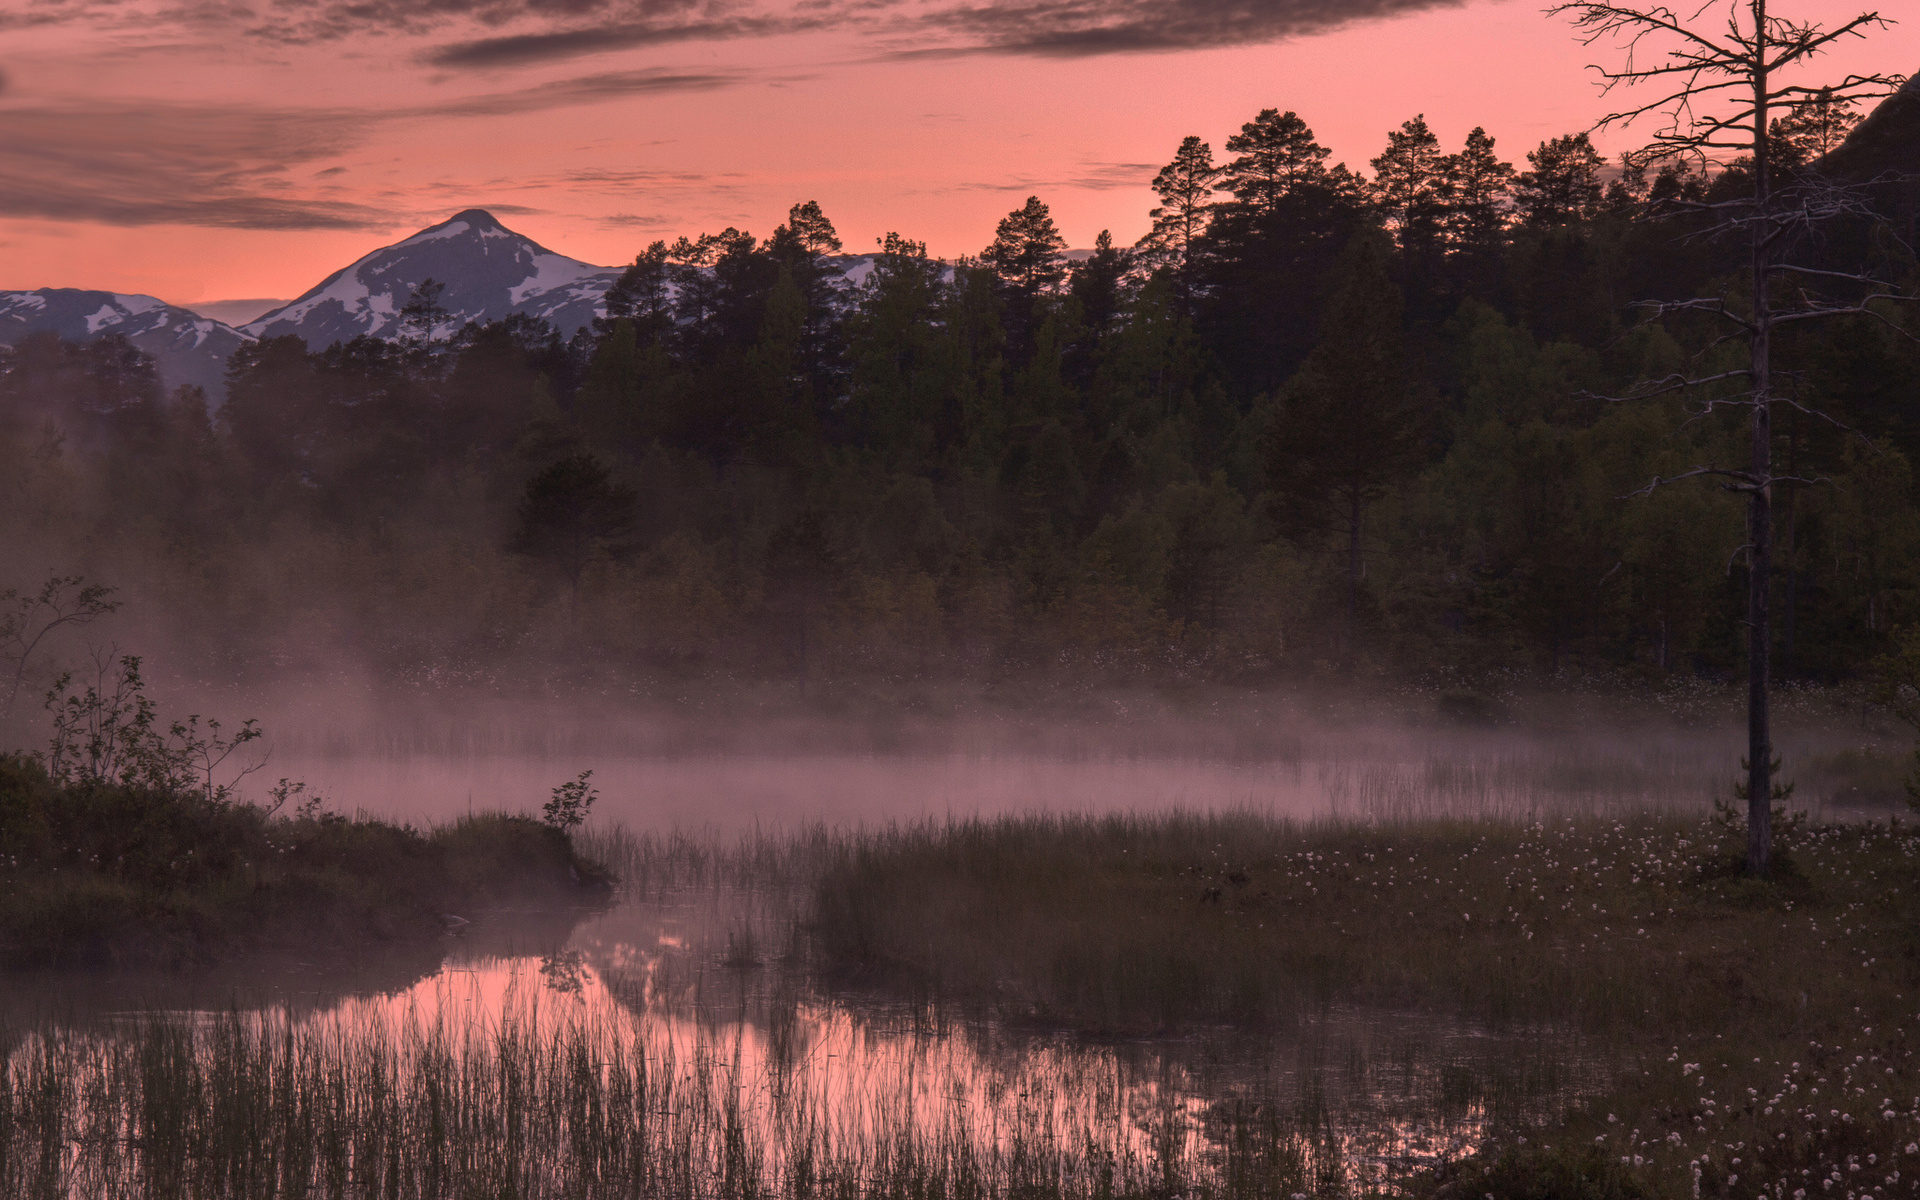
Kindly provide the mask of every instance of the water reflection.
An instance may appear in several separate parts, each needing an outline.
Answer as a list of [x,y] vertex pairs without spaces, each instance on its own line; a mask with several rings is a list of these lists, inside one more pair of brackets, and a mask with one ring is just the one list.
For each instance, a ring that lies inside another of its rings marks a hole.
[[975,1179],[995,1192],[1023,1180],[1050,1192],[1228,1177],[1265,1180],[1251,1195],[1387,1184],[1473,1145],[1491,1120],[1534,1114],[1561,1103],[1596,1075],[1562,1039],[1522,1032],[1494,1033],[1430,1016],[1332,1007],[1260,1036],[1219,1030],[1173,1040],[1104,1041],[941,1018],[937,1013],[826,996],[781,954],[744,961],[741,939],[772,946],[780,909],[761,895],[707,891],[636,900],[599,915],[483,925],[414,978],[337,970],[330,986],[311,975],[259,976],[222,1006],[156,994],[132,1012],[132,989],[82,1015],[82,994],[68,991],[69,1017],[40,1023],[8,1050],[14,1093],[37,1085],[67,1098],[78,1130],[133,1129],[152,1117],[157,1095],[206,1108],[205,1128],[242,1120],[248,1138],[201,1136],[184,1116],[174,1141],[141,1132],[144,1157],[82,1151],[65,1157],[71,1195],[160,1162],[226,1155],[221,1170],[238,1179],[266,1169],[247,1145],[309,1140],[338,1147],[333,1167],[281,1145],[269,1164],[279,1187],[330,1170],[349,1180],[453,1178],[431,1131],[461,1125],[475,1146],[517,1147],[521,1192],[560,1191],[589,1158],[602,1177],[662,1194],[792,1194],[828,1179]]

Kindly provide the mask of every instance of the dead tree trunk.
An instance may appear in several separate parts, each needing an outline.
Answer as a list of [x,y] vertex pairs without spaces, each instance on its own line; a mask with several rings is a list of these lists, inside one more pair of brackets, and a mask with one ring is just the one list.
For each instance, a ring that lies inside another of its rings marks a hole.
[[1756,32],[1751,71],[1753,98],[1753,221],[1750,240],[1751,256],[1750,380],[1752,391],[1752,412],[1749,511],[1748,648],[1748,827],[1747,872],[1758,876],[1767,873],[1771,852],[1771,764],[1770,709],[1772,500],[1771,359],[1772,306],[1769,301],[1774,226],[1766,219],[1770,208],[1768,113],[1770,99],[1766,31],[1766,0],[1752,0]]
[[[1685,157],[1704,162],[1724,149],[1746,153],[1752,175],[1752,193],[1739,201],[1671,204],[1671,209],[1710,217],[1714,236],[1746,235],[1751,296],[1744,313],[1737,298],[1724,295],[1643,303],[1654,321],[1675,315],[1707,314],[1744,332],[1750,349],[1747,368],[1645,382],[1622,400],[1707,390],[1699,415],[1742,404],[1749,410],[1751,446],[1745,468],[1707,463],[1668,479],[1656,478],[1636,495],[1693,476],[1713,476],[1748,497],[1748,751],[1744,789],[1748,803],[1747,871],[1764,875],[1771,863],[1773,780],[1770,709],[1773,501],[1775,485],[1810,482],[1773,473],[1771,335],[1784,322],[1848,315],[1877,316],[1868,303],[1893,294],[1889,286],[1867,274],[1817,270],[1790,262],[1785,253],[1791,234],[1819,219],[1865,211],[1840,189],[1812,187],[1803,179],[1775,191],[1769,111],[1822,97],[1823,102],[1887,95],[1901,82],[1893,76],[1854,74],[1826,89],[1773,81],[1782,71],[1885,22],[1874,12],[1863,13],[1833,27],[1769,15],[1767,0],[1743,0],[1723,24],[1703,9],[1690,18],[1656,3],[1636,7],[1625,0],[1568,0],[1552,10],[1572,17],[1585,42],[1613,38],[1627,54],[1624,70],[1599,69],[1604,89],[1653,83],[1663,94],[1603,118],[1599,125],[1626,124],[1656,113],[1667,121],[1643,157]],[[1772,280],[1781,272],[1800,272],[1791,297],[1775,298]],[[1833,299],[1812,290],[1838,282],[1853,292]],[[1731,103],[1733,111],[1715,111],[1714,100]],[[1746,390],[1726,395],[1740,381]]]

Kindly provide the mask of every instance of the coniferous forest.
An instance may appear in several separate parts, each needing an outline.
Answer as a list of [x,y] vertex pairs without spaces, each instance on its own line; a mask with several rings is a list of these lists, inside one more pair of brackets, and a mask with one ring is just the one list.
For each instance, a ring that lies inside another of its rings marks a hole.
[[[20,572],[71,571],[116,584],[170,644],[239,671],[352,659],[400,676],[493,678],[533,662],[631,678],[950,678],[1050,672],[1247,679],[1324,675],[1433,679],[1486,673],[1736,677],[1744,668],[1744,502],[1705,477],[1647,490],[1648,480],[1747,457],[1745,425],[1706,388],[1633,397],[1684,370],[1700,376],[1744,353],[1706,313],[1648,321],[1642,302],[1742,290],[1742,245],[1707,236],[1698,203],[1741,194],[1751,163],[1609,161],[1580,133],[1516,154],[1477,129],[1456,147],[1408,120],[1361,171],[1335,164],[1299,115],[1268,109],[1216,148],[1189,137],[1157,176],[1149,236],[1070,255],[1042,197],[1009,212],[978,256],[940,262],[904,229],[859,262],[816,203],[802,203],[765,239],[736,229],[646,247],[606,298],[606,318],[568,339],[535,320],[440,330],[431,288],[416,294],[411,337],[310,348],[294,337],[252,342],[230,359],[223,405],[189,387],[165,393],[152,364],[123,341],[31,338],[0,354],[0,518]],[[1919,611],[1920,517],[1911,469],[1920,444],[1920,317],[1911,307],[1781,330],[1775,460],[1794,483],[1775,495],[1775,675],[1809,682],[1857,675]],[[1805,264],[1913,284],[1910,197],[1816,228],[1788,253]],[[1841,103],[1814,99],[1780,120],[1776,173],[1806,171],[1857,119]]]

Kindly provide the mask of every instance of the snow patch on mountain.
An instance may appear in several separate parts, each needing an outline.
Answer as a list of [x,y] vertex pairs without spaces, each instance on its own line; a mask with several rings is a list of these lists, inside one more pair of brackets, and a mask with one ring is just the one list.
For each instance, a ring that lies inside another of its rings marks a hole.
[[549,253],[535,256],[533,263],[535,274],[524,282],[509,289],[509,300],[516,305],[523,303],[529,296],[536,295],[607,273],[604,268],[597,268],[557,254]]
[[357,336],[394,337],[400,333],[400,311],[429,278],[445,286],[437,301],[449,317],[434,330],[440,336],[470,321],[484,323],[518,313],[546,320],[568,337],[601,314],[600,299],[620,272],[559,255],[506,228],[484,210],[467,210],[440,224],[364,256],[296,300],[249,323],[244,331],[259,337],[299,336],[314,350]]
[[154,359],[163,386],[170,390],[186,383],[201,387],[216,406],[224,399],[224,369],[228,356],[252,339],[225,324],[149,296],[76,289],[45,288],[30,292],[0,292],[0,344],[12,345],[35,333],[47,333],[74,343],[116,332]]
[[457,217],[439,226],[431,227],[404,240],[396,245],[401,246],[418,244],[457,236],[467,232],[471,226],[468,222]]

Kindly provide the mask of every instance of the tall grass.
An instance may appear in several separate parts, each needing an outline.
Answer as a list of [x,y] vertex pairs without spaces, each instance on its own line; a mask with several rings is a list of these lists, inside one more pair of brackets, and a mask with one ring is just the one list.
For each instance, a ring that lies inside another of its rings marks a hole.
[[0,1194],[24,1197],[420,1197],[1105,1196],[1182,1194],[1259,1197],[1345,1189],[1342,1139],[1256,1098],[1210,1104],[1126,1079],[1110,1058],[1019,1070],[948,1092],[933,1060],[894,1062],[883,1087],[837,1074],[825,1060],[758,1058],[742,1050],[743,1027],[723,1035],[694,1026],[669,1027],[602,1006],[554,1014],[523,994],[490,1023],[455,1024],[442,1009],[427,1017],[368,1009],[302,1022],[279,1012],[189,1018],[151,1013],[108,1035],[53,1029],[32,1034],[0,1070]]
[[[614,865],[634,906],[711,909],[692,945],[668,953],[639,922],[606,962],[558,951],[513,982],[479,961],[397,999],[354,1000],[324,1013],[145,1013],[108,1028],[48,1024],[0,1041],[0,1196],[1320,1197],[1427,1192],[1443,1181],[1459,1197],[1579,1195],[1861,1200],[1920,1191],[1920,1106],[1909,1048],[1920,978],[1910,909],[1920,838],[1894,823],[1785,827],[1779,878],[1747,881],[1725,870],[1736,834],[1677,812],[1504,821],[1418,818],[1383,809],[1359,819],[1289,822],[1256,813],[1002,819],[718,838],[596,830],[579,848]],[[1503,788],[1498,766],[1441,781],[1462,801]],[[1566,795],[1592,782],[1569,770]]]

